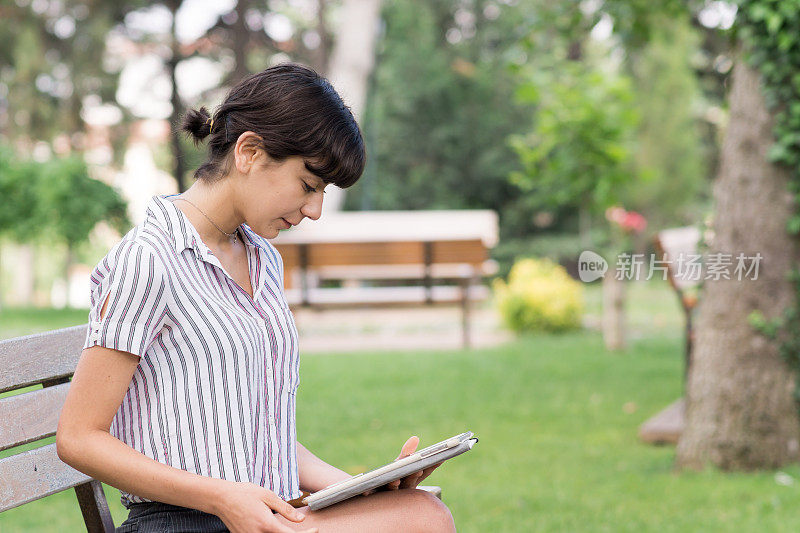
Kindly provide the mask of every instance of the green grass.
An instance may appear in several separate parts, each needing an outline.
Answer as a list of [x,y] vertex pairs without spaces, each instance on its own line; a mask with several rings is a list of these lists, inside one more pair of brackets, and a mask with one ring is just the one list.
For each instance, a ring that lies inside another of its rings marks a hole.
[[[641,286],[630,307],[635,311],[666,310],[662,326],[641,316],[632,317],[633,342],[624,353],[607,353],[597,332],[586,331],[560,336],[529,336],[502,347],[472,351],[369,353],[342,355],[307,355],[301,358],[301,380],[297,412],[299,440],[322,458],[354,474],[395,458],[407,436],[419,435],[422,447],[469,428],[481,439],[472,451],[440,467],[424,484],[440,485],[460,532],[551,531],[795,531],[800,529],[800,516],[795,509],[800,492],[800,466],[784,468],[785,477],[772,472],[729,474],[715,471],[675,473],[673,448],[646,446],[637,440],[638,425],[681,395],[682,343],[677,305],[662,287]],[[0,531],[82,531],[83,525],[73,492],[64,492],[1,514]],[[105,489],[117,525],[126,517],[117,489]]]
[[0,339],[10,338],[87,323],[89,310],[69,308],[65,309],[59,309],[28,307],[18,308],[3,308],[0,312]]

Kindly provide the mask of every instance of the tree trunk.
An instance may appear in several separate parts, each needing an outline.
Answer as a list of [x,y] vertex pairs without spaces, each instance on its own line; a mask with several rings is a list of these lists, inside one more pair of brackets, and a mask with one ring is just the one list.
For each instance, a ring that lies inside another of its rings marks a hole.
[[247,50],[250,38],[250,32],[246,23],[246,15],[250,5],[250,0],[237,0],[235,11],[237,15],[236,21],[233,25],[232,30],[233,36],[232,45],[234,56],[234,67],[230,79],[233,85],[239,82],[250,73],[247,64]]
[[793,199],[787,188],[789,172],[768,163],[767,152],[773,142],[772,118],[765,105],[757,72],[739,60],[733,70],[730,94],[730,120],[722,149],[720,169],[714,190],[715,203],[714,238],[707,259],[715,253],[732,253],[734,267],[738,252],[747,256],[762,255],[757,279],[737,279],[731,267],[730,280],[706,280],[699,304],[695,346],[687,387],[686,425],[677,448],[677,464],[682,467],[701,468],[709,463],[726,470],[745,470],[777,467],[797,459],[800,430],[797,405],[793,399],[795,376],[778,352],[777,343],[766,339],[748,324],[748,317],[752,311],[760,311],[769,319],[781,316],[783,310],[794,303],[795,295],[787,277],[789,270],[798,264],[798,241],[787,234],[786,223],[793,211]]
[[329,72],[329,65],[333,40],[332,36],[328,30],[325,23],[328,4],[328,0],[317,0],[316,31],[320,38],[320,44],[312,53],[313,68],[318,72],[325,73]]
[[[366,101],[369,78],[374,63],[375,45],[380,19],[381,0],[344,0],[341,7],[341,22],[336,30],[336,38],[329,65],[328,78],[350,108],[355,118],[360,121]],[[339,211],[344,200],[344,190],[332,187],[323,207],[324,211]]]
[[171,47],[171,57],[167,64],[172,86],[172,93],[171,97],[172,111],[170,116],[171,130],[171,143],[173,159],[173,172],[178,185],[179,192],[183,192],[188,188],[185,182],[185,157],[180,140],[180,119],[183,109],[176,78],[176,70],[181,57],[180,46],[176,31],[176,15],[182,0],[170,0],[167,4],[172,14]]
[[602,278],[602,327],[604,343],[608,350],[617,351],[625,348],[625,298],[626,280],[617,280],[613,268]]
[[578,231],[580,244],[583,249],[590,249],[592,245],[591,234],[591,214],[588,207],[591,200],[587,199],[582,201],[578,207]]

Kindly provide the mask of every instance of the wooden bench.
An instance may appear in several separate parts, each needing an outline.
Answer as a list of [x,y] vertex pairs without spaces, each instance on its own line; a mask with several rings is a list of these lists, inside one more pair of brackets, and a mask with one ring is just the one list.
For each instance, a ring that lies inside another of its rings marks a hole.
[[[663,230],[658,233],[654,241],[654,247],[661,260],[667,261],[667,280],[677,296],[685,318],[684,370],[683,374],[684,388],[692,362],[692,354],[694,337],[693,314],[697,304],[697,298],[693,291],[700,283],[700,279],[692,276],[690,272],[679,272],[677,261],[686,261],[699,254],[699,245],[701,241],[701,233],[697,227],[682,227]],[[642,441],[653,444],[677,444],[685,424],[685,400],[680,398],[649,419],[639,427],[639,436]]]
[[[0,398],[0,451],[55,436],[59,416],[67,395],[69,383],[81,353],[86,333],[86,324],[7,340],[0,341],[0,394],[38,385],[42,388]],[[115,528],[101,483],[70,467],[57,457],[55,442],[31,450],[25,451],[0,459],[0,513],[19,506],[74,487],[88,532],[113,532]]]
[[325,215],[324,224],[306,220],[298,226],[282,233],[272,241],[283,257],[287,301],[293,306],[321,308],[348,306],[376,306],[460,304],[462,317],[462,345],[470,346],[470,303],[489,298],[490,290],[481,283],[483,278],[497,273],[497,263],[489,259],[489,249],[496,244],[498,236],[497,214],[489,210],[425,210],[421,211],[390,211],[336,212]]
[[[490,291],[482,282],[483,278],[497,272],[497,263],[488,258],[488,252],[478,239],[458,241],[419,241],[275,244],[283,257],[286,282],[286,297],[291,306],[323,308],[350,306],[376,306],[460,304],[462,320],[462,346],[470,347],[470,310],[472,302],[483,301],[490,297]],[[324,286],[332,283],[342,283],[339,287]]]
[[[43,387],[0,398],[0,452],[55,436],[59,417],[66,398],[70,380],[79,360],[86,334],[87,324],[0,341],[0,394],[39,385]],[[74,488],[88,533],[114,533],[115,527],[103,489],[102,483],[74,469],[59,459],[54,442],[36,448],[16,453],[0,460],[0,513],[62,491]],[[417,487],[432,493],[441,499],[441,488],[434,486]]]

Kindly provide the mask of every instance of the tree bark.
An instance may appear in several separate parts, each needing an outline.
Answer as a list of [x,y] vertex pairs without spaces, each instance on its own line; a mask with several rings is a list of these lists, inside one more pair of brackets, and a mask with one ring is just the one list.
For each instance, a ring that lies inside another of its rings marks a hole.
[[798,265],[798,241],[787,233],[786,223],[794,208],[793,199],[787,188],[789,171],[768,163],[767,154],[773,142],[772,117],[765,105],[757,72],[739,60],[733,70],[730,94],[730,120],[721,153],[720,169],[714,188],[715,203],[714,238],[707,259],[715,253],[734,254],[743,253],[747,256],[762,255],[757,279],[738,280],[731,269],[731,279],[706,279],[698,310],[695,350],[687,385],[686,425],[677,448],[678,467],[699,468],[711,464],[726,470],[747,470],[776,467],[798,459],[800,432],[797,406],[793,398],[795,375],[779,354],[777,343],[766,338],[749,325],[748,317],[752,311],[760,311],[769,319],[781,316],[784,309],[795,302],[795,294],[786,276],[790,269]]
[[602,329],[604,342],[607,349],[613,351],[623,350],[626,346],[625,331],[625,298],[626,280],[617,280],[612,266],[611,270],[602,278]]
[[[369,79],[375,60],[375,44],[380,20],[381,0],[344,0],[341,7],[342,11],[341,21],[336,31],[336,38],[329,65],[328,78],[351,110],[355,118],[360,122],[366,102]],[[331,187],[322,211],[339,211],[344,201],[344,190]]]
[[167,64],[172,86],[172,93],[171,98],[172,110],[170,118],[171,130],[171,143],[173,158],[173,172],[180,192],[184,192],[188,188],[185,179],[186,168],[185,163],[185,155],[180,140],[180,118],[183,111],[183,107],[178,88],[176,73],[177,66],[181,58],[180,44],[177,37],[176,24],[176,14],[183,0],[171,0],[166,3],[172,14],[171,43],[171,57]]
[[234,55],[234,68],[230,79],[234,85],[240,81],[250,73],[247,64],[247,51],[250,38],[250,31],[247,26],[246,21],[246,13],[250,6],[250,0],[237,0],[235,11],[237,15],[236,21],[233,25],[232,30],[233,35],[232,44]]
[[325,23],[328,4],[328,0],[317,0],[317,16],[315,29],[320,38],[320,44],[311,54],[313,62],[313,66],[317,72],[327,73],[329,70],[329,65],[333,40],[331,33],[329,32]]

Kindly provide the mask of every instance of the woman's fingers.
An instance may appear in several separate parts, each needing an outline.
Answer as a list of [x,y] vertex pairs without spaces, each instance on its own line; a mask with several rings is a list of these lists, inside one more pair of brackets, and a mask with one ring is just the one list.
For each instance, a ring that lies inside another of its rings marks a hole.
[[416,449],[419,443],[419,438],[416,436],[412,436],[405,442],[401,449],[401,452],[397,459],[400,459],[407,456],[412,454]]
[[402,479],[401,483],[399,488],[403,489],[408,488],[415,488],[418,484],[422,475],[422,471],[415,473],[410,475]]
[[429,476],[436,468],[442,464],[443,463],[438,463],[436,464],[423,470],[419,480],[418,479],[417,484],[421,483],[421,482]]
[[397,490],[403,488],[414,488],[432,473],[436,468],[443,463],[438,463],[423,470],[422,470],[409,475],[399,480],[392,481],[385,486],[387,490]]
[[289,520],[295,522],[300,522],[305,519],[305,515],[296,510],[291,504],[281,499],[273,492],[269,491],[265,502],[268,506]]

